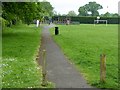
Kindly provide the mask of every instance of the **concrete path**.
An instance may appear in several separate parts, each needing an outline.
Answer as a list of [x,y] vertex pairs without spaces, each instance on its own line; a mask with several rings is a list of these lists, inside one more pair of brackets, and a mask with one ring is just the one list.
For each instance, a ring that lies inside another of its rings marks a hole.
[[[44,49],[46,49],[46,57],[47,67],[46,65],[47,73],[47,80],[51,82],[55,83],[56,88],[91,88],[91,86],[89,86],[83,78],[82,76],[76,69],[72,64],[70,64],[66,57],[64,55],[60,48],[58,47],[51,37],[49,32],[49,28],[53,26],[44,26],[43,28],[42,35],[42,39],[41,52]],[[42,60],[42,55],[41,57],[40,55],[40,60]],[[41,53],[39,54],[41,55]]]

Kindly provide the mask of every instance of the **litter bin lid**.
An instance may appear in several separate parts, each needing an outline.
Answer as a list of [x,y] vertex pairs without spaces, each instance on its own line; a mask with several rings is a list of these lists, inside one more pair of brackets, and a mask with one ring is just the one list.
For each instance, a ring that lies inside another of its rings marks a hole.
[[59,27],[54,27],[57,28]]

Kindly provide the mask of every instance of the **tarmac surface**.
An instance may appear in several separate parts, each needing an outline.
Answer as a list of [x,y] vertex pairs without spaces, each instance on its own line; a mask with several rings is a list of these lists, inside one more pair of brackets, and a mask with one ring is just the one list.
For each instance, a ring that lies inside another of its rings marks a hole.
[[70,62],[63,53],[59,47],[54,41],[50,35],[49,29],[52,27],[54,27],[54,25],[50,25],[48,26],[44,26],[42,32],[42,38],[40,52],[40,57],[39,59],[40,63],[43,63],[42,50],[46,49],[46,64],[47,76],[47,80],[51,82],[55,83],[55,87],[58,88],[92,88],[91,86],[87,84],[87,83],[83,77],[80,73],[81,72],[77,71],[74,65],[70,63]]

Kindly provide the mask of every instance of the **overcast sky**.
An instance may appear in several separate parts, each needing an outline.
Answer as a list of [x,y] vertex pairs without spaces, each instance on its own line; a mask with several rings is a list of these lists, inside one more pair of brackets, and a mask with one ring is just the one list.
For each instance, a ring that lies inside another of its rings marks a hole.
[[[58,11],[56,12],[62,14],[66,14],[70,11],[73,10],[77,13],[75,14],[78,14],[78,11],[79,7],[84,5],[91,1],[94,1],[102,5],[103,7],[103,9],[99,10],[100,14],[103,14],[107,12],[107,11],[111,13],[118,13],[118,3],[120,0],[47,0],[45,1],[49,1],[52,5],[53,6],[55,11]],[[43,0],[39,0],[41,1]],[[108,9],[107,7],[108,5]]]

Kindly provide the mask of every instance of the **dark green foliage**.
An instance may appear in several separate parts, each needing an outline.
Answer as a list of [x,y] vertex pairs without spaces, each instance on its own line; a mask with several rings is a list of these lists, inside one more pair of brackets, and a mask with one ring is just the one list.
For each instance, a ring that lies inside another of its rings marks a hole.
[[67,15],[68,16],[76,16],[78,15],[74,12],[76,11],[69,11]]
[[111,13],[107,12],[104,14],[99,15],[102,17],[119,17],[119,14],[115,13]]
[[21,19],[22,21],[23,22],[29,25],[30,24],[34,21],[33,20],[37,19],[41,20],[43,17],[44,16],[52,16],[53,7],[52,6],[49,2],[36,2],[38,3],[34,2],[3,2],[2,5],[2,11],[3,9],[2,18],[3,18],[9,22],[9,24],[7,26],[16,25]]
[[8,21],[7,21],[3,18],[0,17],[0,27],[1,25],[3,30],[7,24],[8,26]]
[[91,12],[91,16],[98,16],[99,14],[98,10],[104,8],[99,4],[98,4],[95,2],[88,2],[90,3],[83,6],[78,9],[79,15],[80,16],[89,16],[88,12]]
[[85,6],[83,6],[78,9],[79,15],[80,16],[88,16],[87,10],[86,10]]

